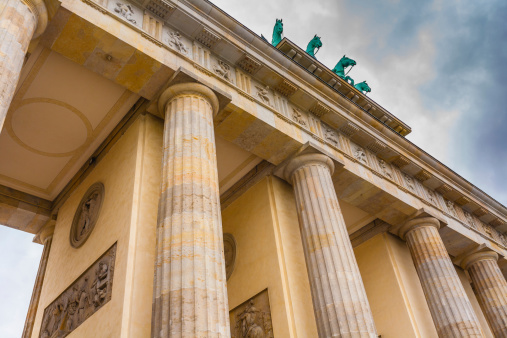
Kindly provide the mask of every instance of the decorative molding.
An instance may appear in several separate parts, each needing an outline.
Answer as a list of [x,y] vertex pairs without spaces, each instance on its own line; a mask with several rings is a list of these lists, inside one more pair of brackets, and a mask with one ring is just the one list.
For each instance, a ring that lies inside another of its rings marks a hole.
[[478,217],[481,217],[487,214],[488,212],[485,208],[481,207],[480,207],[474,211],[473,214]]
[[274,89],[276,90],[281,94],[286,97],[289,97],[295,93],[298,89],[296,85],[289,81],[285,79],[283,79]]
[[319,102],[317,102],[308,110],[319,118],[326,114],[330,112],[331,110],[330,108]]
[[421,182],[423,182],[431,178],[431,174],[426,171],[426,170],[423,169],[417,173],[414,177]]
[[92,232],[100,213],[100,211],[105,195],[105,190],[104,186],[100,181],[90,186],[84,195],[77,208],[72,224],[69,238],[71,246],[75,248],[81,247],[86,241]]
[[471,202],[471,201],[468,197],[464,196],[459,197],[456,201],[455,199],[455,203],[459,205],[459,206],[463,206]]
[[164,44],[149,34],[143,32],[142,31],[141,36],[145,38],[156,45],[157,45],[163,48]]
[[355,134],[359,131],[359,127],[351,122],[349,122],[347,121],[346,123],[342,125],[339,129],[342,133],[349,137],[353,136]]
[[494,227],[497,227],[504,224],[505,222],[501,219],[498,217],[488,223]]
[[381,233],[387,232],[391,226],[390,224],[383,221],[379,219],[375,219],[375,220],[368,224],[362,227],[350,235],[350,239],[352,244],[352,247],[355,248],[361,244]]
[[206,28],[202,28],[202,30],[196,35],[195,40],[196,40],[208,48],[211,49],[214,47],[217,42],[221,40],[221,38],[216,34],[212,32]]
[[383,151],[388,146],[382,142],[378,140],[375,139],[367,145],[366,144],[366,148],[376,154],[379,152]]
[[169,15],[175,10],[175,6],[169,2],[165,0],[151,0],[146,4],[145,8],[157,16],[164,20],[168,19]]
[[238,61],[237,65],[242,69],[248,73],[253,75],[254,74],[259,70],[262,65],[260,62],[251,56],[247,54],[246,54]]
[[111,247],[49,305],[44,310],[39,337],[64,337],[68,335],[103,306],[111,299],[112,293],[115,260],[116,254],[116,243]]
[[[195,68],[199,71],[207,75],[212,76],[214,75],[211,71],[207,69],[196,63],[193,64],[194,68]],[[241,93],[243,91],[240,91],[240,95]]]
[[402,155],[397,156],[392,162],[394,165],[401,169],[402,168],[406,166],[412,162],[406,157]]
[[444,183],[445,184],[443,184],[437,188],[436,187],[436,191],[440,193],[440,194],[444,196],[446,194],[452,191],[453,191],[452,187]]

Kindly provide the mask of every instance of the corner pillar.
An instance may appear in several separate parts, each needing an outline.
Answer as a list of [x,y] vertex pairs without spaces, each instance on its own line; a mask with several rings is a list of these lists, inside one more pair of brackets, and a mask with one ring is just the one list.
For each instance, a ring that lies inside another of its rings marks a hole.
[[43,0],[4,0],[5,4],[0,5],[0,132],[1,132],[5,118],[14,94],[19,79],[22,66],[24,62],[24,58],[31,40],[39,36],[44,30],[47,24],[47,12]]
[[153,302],[152,337],[230,337],[230,332],[225,267],[223,251],[223,242],[213,118],[218,110],[218,100],[213,91],[203,85],[195,83],[185,83],[174,85],[165,90],[159,100],[159,110],[165,112],[161,192],[158,213],[156,259]]
[[323,154],[304,154],[293,158],[284,169],[284,175],[287,181],[292,184],[294,189],[306,263],[309,275],[312,296],[319,337],[377,337],[371,310],[367,298],[353,250],[345,225],[331,177],[334,167],[332,160]]
[[502,273],[498,265],[498,254],[490,250],[473,253],[465,257],[461,263],[461,266],[468,271],[482,309],[485,316],[495,337],[507,337],[507,282]]
[[35,240],[36,240],[44,245],[39,267],[34,286],[22,335],[22,338],[29,338],[32,334],[35,318],[37,311],[45,274],[49,255],[56,221],[52,219],[48,222],[36,236]]
[[417,272],[439,337],[482,337],[479,322],[459,278],[438,231],[440,227],[440,221],[433,217],[420,217],[408,221],[400,228],[398,233],[401,238],[405,239],[410,251]]

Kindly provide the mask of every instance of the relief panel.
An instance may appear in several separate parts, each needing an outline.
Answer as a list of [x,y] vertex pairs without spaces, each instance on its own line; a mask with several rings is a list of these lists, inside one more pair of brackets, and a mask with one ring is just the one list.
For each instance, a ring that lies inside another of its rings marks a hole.
[[143,10],[136,6],[123,0],[110,0],[107,5],[109,10],[121,18],[128,22],[141,28],[143,23]]
[[116,254],[116,243],[109,249],[48,306],[44,310],[42,322],[39,337],[43,338],[64,337],[68,335],[87,319],[95,313],[111,299],[113,282],[115,258]]
[[229,313],[230,318],[231,338],[273,338],[273,332],[268,294],[268,290],[266,289],[238,306]]
[[171,48],[175,50],[183,55],[190,57],[192,56],[191,45],[190,40],[181,35],[180,32],[173,30],[166,26],[163,26],[162,33],[162,42]]

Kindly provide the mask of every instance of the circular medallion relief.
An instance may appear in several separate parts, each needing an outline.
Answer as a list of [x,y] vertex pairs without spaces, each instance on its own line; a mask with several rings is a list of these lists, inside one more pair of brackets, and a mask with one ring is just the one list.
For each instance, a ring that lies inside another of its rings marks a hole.
[[82,246],[89,236],[93,229],[98,218],[100,210],[104,197],[104,185],[98,181],[97,183],[93,184],[84,195],[76,211],[73,221],[70,233],[70,244],[75,248]]
[[234,269],[236,257],[236,242],[232,234],[226,233],[225,232],[223,236],[224,250],[224,254],[226,269],[226,280],[228,280],[232,274]]

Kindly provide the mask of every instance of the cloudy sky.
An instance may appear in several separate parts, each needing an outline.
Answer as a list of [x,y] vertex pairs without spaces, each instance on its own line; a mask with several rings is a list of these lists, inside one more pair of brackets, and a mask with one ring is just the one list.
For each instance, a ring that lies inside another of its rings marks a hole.
[[[300,0],[286,1],[264,0],[247,1],[229,0],[214,0],[215,4],[255,32],[270,38],[275,18],[283,18],[285,35],[304,49],[315,33],[322,37],[323,46],[316,57],[331,69],[344,53],[359,63],[349,74],[358,82],[367,80],[372,89],[371,98],[412,127],[412,132],[407,138],[503,204],[507,205],[507,94],[507,0],[475,1],[445,0],[427,1],[366,0],[356,1],[320,0],[316,1]],[[20,337],[42,249],[41,245],[31,244],[32,235],[0,227],[0,300],[0,331],[2,337]]]

